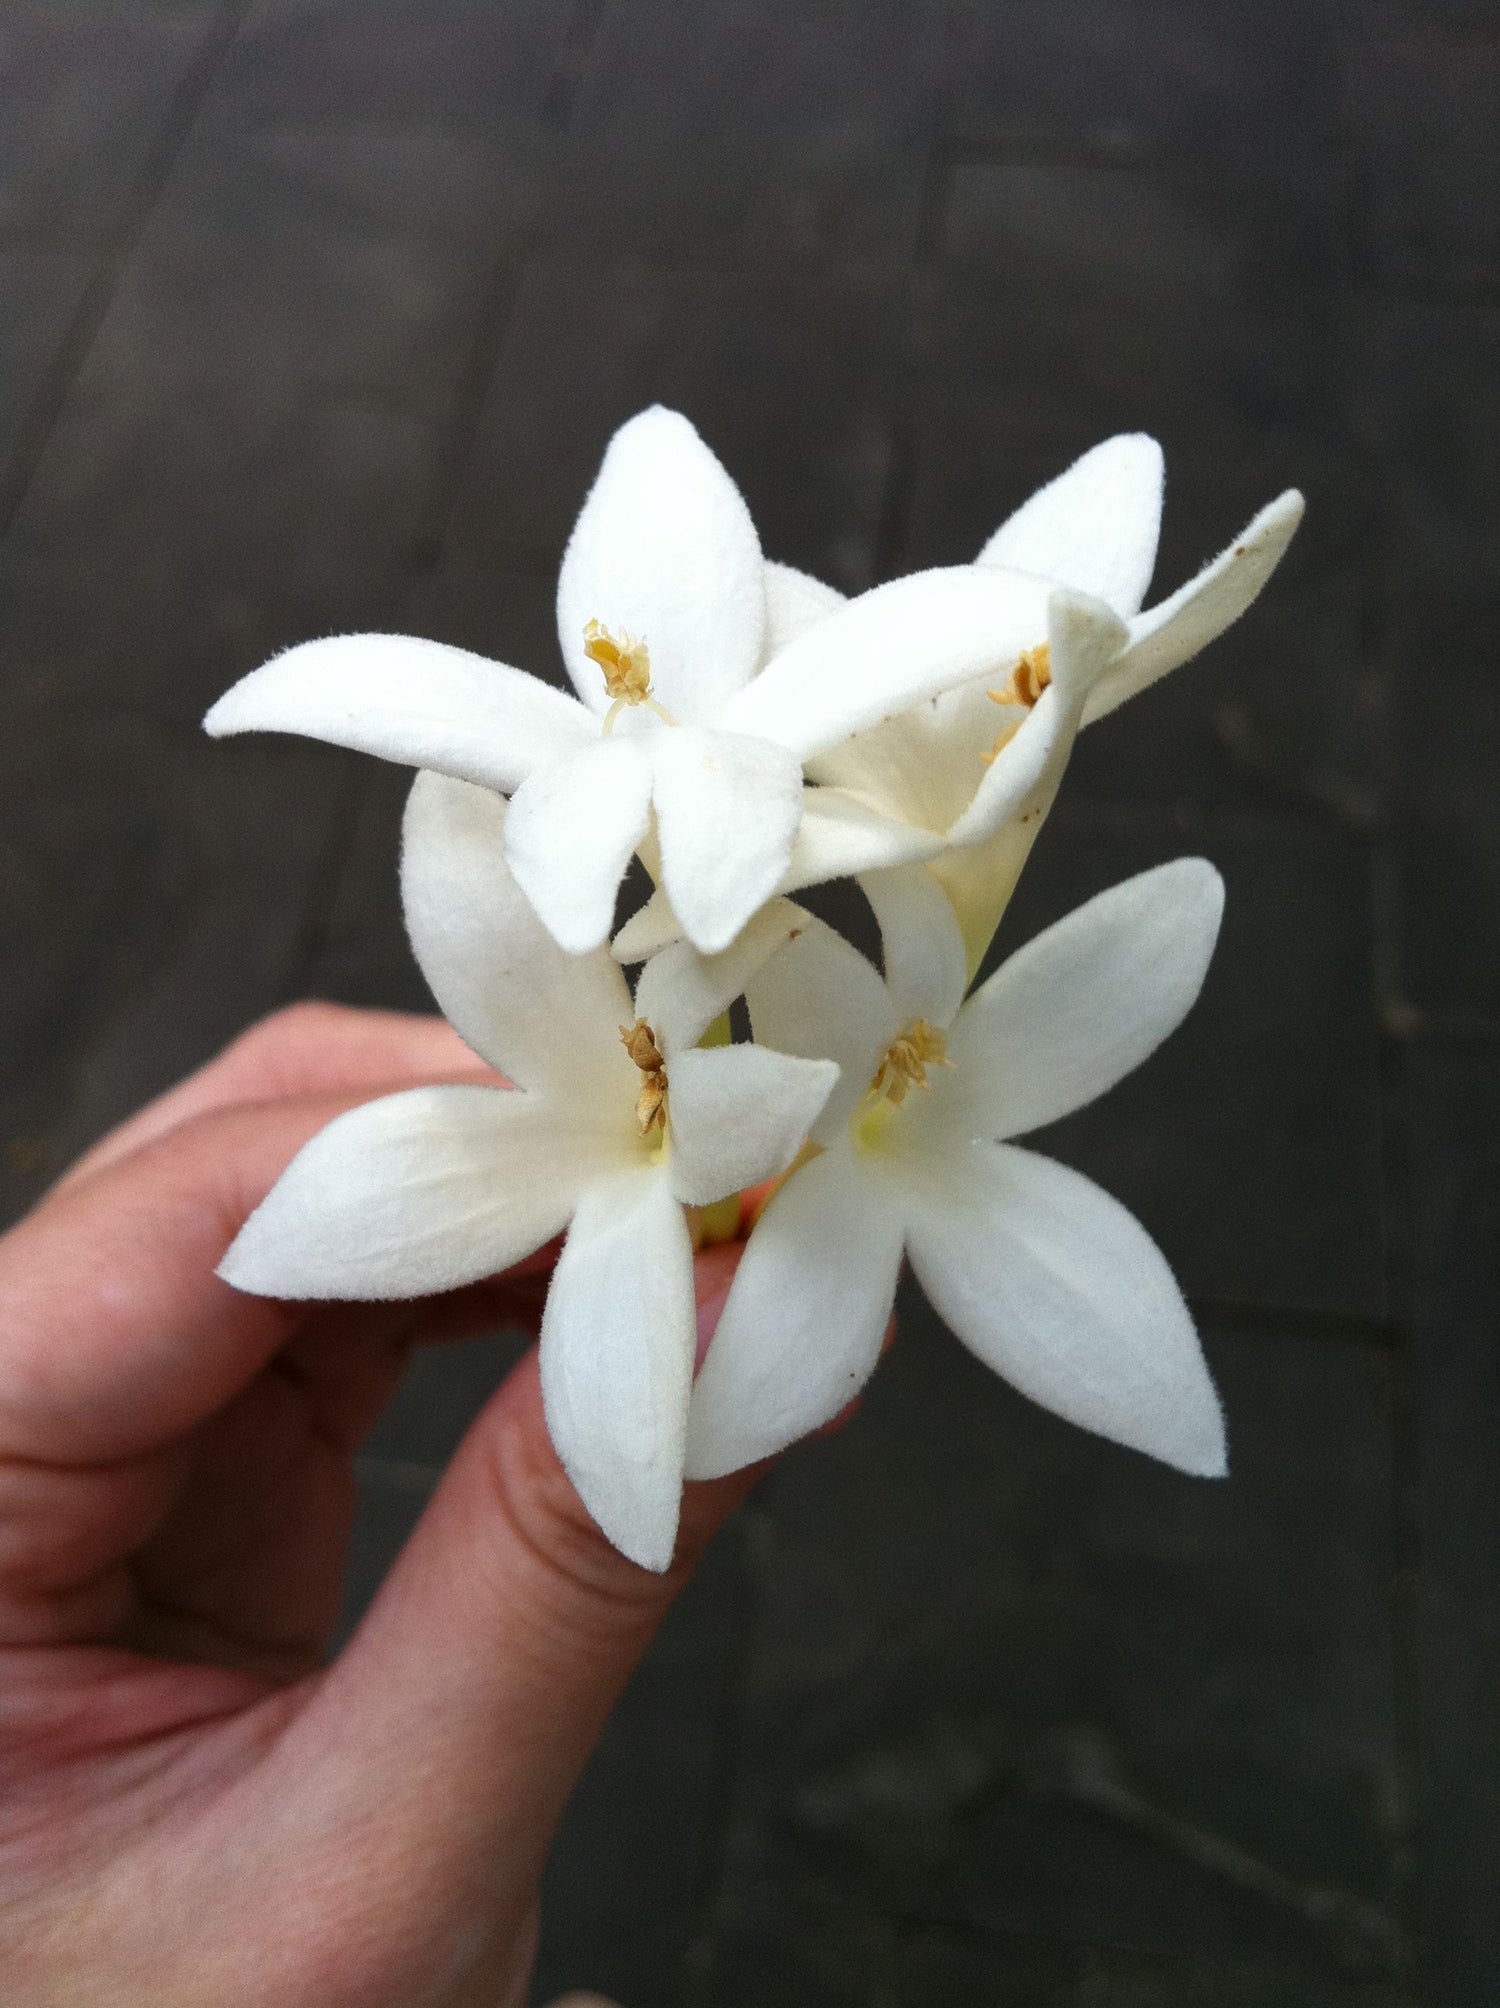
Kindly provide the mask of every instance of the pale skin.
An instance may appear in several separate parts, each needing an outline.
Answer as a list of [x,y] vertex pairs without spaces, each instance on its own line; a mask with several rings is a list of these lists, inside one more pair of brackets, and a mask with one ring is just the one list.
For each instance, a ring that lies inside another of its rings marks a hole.
[[[561,1810],[619,1692],[716,1528],[750,1487],[754,1473],[687,1488],[677,1560],[664,1577],[624,1561],[596,1531],[555,1458],[542,1419],[534,1350],[514,1369],[462,1441],[417,1529],[350,1644],[327,1664],[353,1508],[352,1456],[395,1387],[410,1347],[538,1318],[548,1252],[492,1283],[421,1304],[292,1306],[239,1295],[213,1275],[222,1251],[300,1145],[344,1107],[422,1081],[493,1080],[442,1021],[313,1005],[281,1012],[102,1141],[0,1243],[0,1964],[8,2008],[250,2008],[520,2008],[535,1947],[537,1883]],[[699,1254],[700,1326],[710,1328],[739,1254],[735,1243]]]

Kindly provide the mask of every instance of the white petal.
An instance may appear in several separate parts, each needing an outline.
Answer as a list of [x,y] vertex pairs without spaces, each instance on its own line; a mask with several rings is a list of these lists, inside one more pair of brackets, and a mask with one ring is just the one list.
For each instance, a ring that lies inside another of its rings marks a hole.
[[[947,831],[949,843],[962,847],[985,842],[1030,804],[1030,798],[1051,791],[1068,759],[1080,721],[1080,708],[1067,706],[1059,689],[1049,685],[990,762],[980,770],[973,798]],[[997,734],[1013,714],[1008,707],[996,712]]]
[[561,1461],[586,1507],[615,1546],[640,1566],[660,1572],[671,1564],[678,1521],[686,1414],[696,1343],[692,1250],[684,1215],[660,1170],[632,1173],[591,1186],[582,1196],[549,1289],[540,1345],[541,1384],[548,1427]]
[[794,757],[775,744],[739,735],[684,727],[652,734],[653,789],[664,889],[690,940],[706,955],[724,950],[758,907],[776,892],[787,863],[804,804],[800,768]]
[[505,826],[505,850],[511,871],[554,939],[573,955],[584,954],[606,941],[612,925],[617,891],[627,864],[648,825],[652,771],[649,748],[656,734],[641,733],[597,740],[566,760],[540,770],[515,792]]
[[1223,883],[1211,863],[1185,857],[1134,877],[1098,895],[1017,951],[978,990],[960,1014],[949,1042],[955,1089],[962,1080],[962,1122],[966,1136],[985,1139],[1019,1136],[1088,1104],[1141,1064],[1181,1022],[1198,996],[1213,952],[1223,907]]
[[[932,832],[945,832],[970,803],[985,767],[985,759],[1004,720],[985,692],[1005,671],[998,665],[993,675],[958,687],[857,734],[805,764],[808,779],[841,790],[886,817]],[[1034,642],[1045,638],[1045,627],[1032,636]]]
[[907,1233],[912,1266],[930,1302],[961,1341],[1027,1396],[1082,1427],[1147,1453],[1196,1476],[1219,1476],[1226,1468],[1222,1414],[1187,1307],[1161,1251],[1125,1207],[1074,1171],[1009,1145],[975,1144],[953,1171],[952,1187],[912,1188]]
[[611,951],[617,961],[624,964],[642,963],[683,938],[683,928],[665,895],[658,889],[623,925],[614,938]]
[[803,814],[780,889],[787,892],[862,872],[879,870],[936,856],[944,847],[944,839],[936,833],[884,816],[839,788],[823,787],[804,790]]
[[806,923],[808,915],[791,901],[776,899],[760,909],[727,949],[715,956],[702,956],[683,939],[673,943],[646,963],[637,984],[633,1013],[650,1023],[662,1053],[669,1057],[696,1044],[711,1024],[741,995],[760,965]]
[[859,881],[872,906],[881,931],[886,987],[902,1023],[921,1018],[936,1028],[947,1029],[956,1017],[968,982],[964,941],[950,901],[932,874],[921,865],[864,874]]
[[1049,790],[1042,789],[1033,805],[1039,813],[1014,817],[982,844],[947,848],[926,867],[942,887],[953,908],[965,941],[968,973],[971,982],[978,971],[1023,870],[1051,799]]
[[775,740],[806,759],[940,691],[1014,660],[1043,630],[1048,585],[1042,580],[978,566],[915,573],[862,594],[782,650],[752,682],[730,699],[718,722],[725,728]]
[[[841,877],[937,857],[945,849],[943,836],[885,817],[836,787],[804,789],[802,817],[777,891],[786,893]],[[683,927],[664,892],[658,890],[622,927],[613,943],[613,953],[622,964],[642,961],[683,936]]]
[[413,783],[404,818],[401,881],[406,922],[418,963],[444,1014],[478,1054],[523,1088],[553,1083],[577,1100],[627,1089],[636,1071],[618,1042],[618,1027],[630,1019],[630,997],[618,965],[603,948],[581,958],[568,955],[549,935],[508,869],[504,854],[505,802],[491,791],[425,772]]
[[845,1138],[850,1117],[869,1087],[881,1057],[901,1023],[882,980],[868,961],[834,930],[811,916],[799,934],[767,960],[747,986],[746,995],[755,1041],[782,1053],[836,1061],[841,1077],[811,1135],[824,1144]]
[[203,727],[215,738],[248,731],[292,731],[398,762],[445,773],[509,793],[535,768],[562,757],[595,736],[596,728],[576,700],[519,670],[454,647],[403,636],[373,634],[336,637],[302,644],[276,657],[235,684],[207,713]]
[[877,1364],[894,1297],[903,1244],[901,1220],[881,1182],[862,1178],[842,1148],[812,1160],[795,1172],[772,1200],[750,1237],[692,1397],[688,1420],[687,1472],[693,1478],[717,1477],[770,1455],[834,1418],[860,1390]]
[[766,561],[764,576],[766,619],[763,653],[768,660],[803,633],[843,605],[846,597],[835,588],[800,570],[774,561]]
[[305,1145],[243,1227],[218,1268],[220,1277],[246,1292],[289,1299],[394,1299],[446,1291],[498,1272],[534,1251],[565,1225],[586,1179],[598,1169],[601,1148],[593,1135],[578,1130],[567,1111],[544,1097],[472,1085],[418,1088],[364,1104],[338,1117]]
[[1101,599],[1123,616],[1133,615],[1140,607],[1154,567],[1159,531],[1164,476],[1162,453],[1157,442],[1144,434],[1125,434],[1103,441],[1032,497],[989,539],[978,562],[1037,573]]
[[669,1064],[669,1171],[677,1196],[686,1203],[704,1206],[780,1173],[789,1166],[823,1108],[838,1079],[838,1067],[830,1061],[795,1058],[756,1045],[740,1044],[683,1051]]
[[[1066,766],[1089,693],[1114,663],[1127,639],[1127,628],[1103,601],[1059,590],[1048,601],[1048,635],[1052,681],[984,771],[970,806],[947,831],[949,844],[968,845],[985,841],[1010,819],[1024,813],[1039,824]],[[1000,707],[995,716],[1002,726],[1010,707]]]
[[765,614],[763,563],[754,526],[738,489],[686,418],[656,406],[629,421],[613,437],[564,556],[558,590],[559,637],[565,664],[582,698],[598,712],[608,705],[601,670],[583,652],[587,623],[598,619],[618,638],[628,634],[647,643],[654,694],[680,722],[711,720],[726,698],[753,675],[761,660]]
[[1255,599],[1280,560],[1303,514],[1303,497],[1295,490],[1284,493],[1259,513],[1231,546],[1176,593],[1131,621],[1129,646],[1088,700],[1083,720],[1090,724],[1192,657],[1239,618]]

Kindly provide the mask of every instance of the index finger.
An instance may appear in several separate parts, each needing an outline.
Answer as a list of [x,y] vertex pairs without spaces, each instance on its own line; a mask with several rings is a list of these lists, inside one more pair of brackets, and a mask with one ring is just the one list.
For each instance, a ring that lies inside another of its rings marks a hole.
[[131,1154],[54,1194],[0,1241],[0,1454],[65,1463],[105,1462],[141,1455],[187,1432],[246,1386],[297,1326],[303,1306],[241,1294],[216,1276],[215,1268],[239,1228],[303,1143],[363,1095],[347,1094],[241,1105],[192,1118]]
[[453,1080],[498,1079],[440,1016],[354,1008],[310,1000],[285,1007],[248,1028],[212,1060],[112,1130],[69,1169],[52,1189],[54,1193],[109,1166],[182,1124],[210,1111],[246,1102]]

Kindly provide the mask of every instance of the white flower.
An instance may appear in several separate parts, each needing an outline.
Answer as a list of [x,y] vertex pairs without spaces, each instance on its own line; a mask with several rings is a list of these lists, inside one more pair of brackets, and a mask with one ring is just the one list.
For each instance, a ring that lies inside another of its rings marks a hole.
[[[765,560],[740,493],[685,418],[657,407],[628,422],[613,439],[564,557],[558,591],[559,638],[576,699],[514,668],[439,644],[398,636],[342,636],[295,647],[242,680],[205,717],[209,733],[292,730],[467,780],[514,797],[504,842],[512,872],[558,943],[580,954],[607,937],[622,872],[638,847],[656,870],[684,934],[704,953],[721,951],[784,878],[804,816],[803,762],[1014,653],[1035,628],[1046,593],[1039,583],[970,567],[896,580],[808,625],[839,596]],[[803,839],[800,883],[931,854],[931,837],[833,793],[817,806]]]
[[[1032,603],[1034,626],[1014,654],[996,651],[986,675],[882,722],[809,760],[808,776],[869,817],[931,836],[930,868],[945,886],[964,927],[971,971],[976,968],[1059,784],[1077,732],[1192,657],[1248,609],[1279,561],[1303,513],[1302,497],[1290,490],[1262,510],[1227,549],[1170,598],[1140,612],[1155,562],[1163,481],[1161,450],[1144,435],[1123,435],[1102,443],[1035,495],[998,530],[979,555],[980,569],[1000,569],[1022,619],[1021,583],[1048,582],[1094,604],[1101,618],[1086,660],[1077,657],[1064,680],[1047,600]],[[665,887],[627,923],[615,945],[621,960],[636,961],[682,931]],[[805,580],[796,610],[799,634],[813,637],[841,604],[833,589]],[[809,884],[795,855],[779,889]],[[872,857],[843,865],[845,872],[879,868],[886,861]]]
[[920,866],[880,875],[877,912],[886,949],[886,981],[837,934],[815,922],[763,964],[746,991],[755,1033],[785,1051],[836,1057],[842,1077],[811,1134],[819,1147],[782,1185],[754,1229],[692,1397],[686,1469],[694,1477],[716,1476],[768,1455],[832,1418],[856,1393],[876,1365],[904,1249],[929,1300],[960,1339],[1022,1392],[1078,1424],[1201,1476],[1225,1470],[1223,1420],[1188,1311],[1163,1255],[1128,1211],[1080,1174],[1007,1142],[1090,1102],[1143,1060],[1191,1008],[1211,957],[1222,906],[1222,882],[1206,861],[1183,858],[1104,892],[1015,954],[964,1005],[965,951],[946,897]]
[[610,1539],[643,1567],[666,1568],[675,1539],[696,1331],[691,1240],[683,1205],[711,1203],[788,1165],[838,1076],[833,1063],[741,1045],[699,1050],[694,1042],[738,993],[756,962],[807,920],[785,901],[764,909],[723,957],[704,961],[683,943],[646,966],[633,999],[606,948],[574,960],[544,932],[503,864],[504,803],[493,793],[429,773],[417,777],[406,813],[402,875],[407,922],[419,962],[443,1011],[474,1050],[517,1085],[514,1089],[452,1085],[420,1088],[370,1102],[336,1119],[300,1152],[228,1251],[219,1274],[245,1291],[290,1298],[398,1298],[452,1289],[504,1269],[568,1228],[543,1315],[540,1366],[549,1430],[576,1489]]

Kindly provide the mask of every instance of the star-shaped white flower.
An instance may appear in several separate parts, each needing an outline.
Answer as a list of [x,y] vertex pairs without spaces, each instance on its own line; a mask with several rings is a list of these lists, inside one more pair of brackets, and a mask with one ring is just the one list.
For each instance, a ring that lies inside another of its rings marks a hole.
[[[632,853],[643,848],[687,937],[705,954],[721,951],[782,881],[804,818],[803,764],[857,732],[973,676],[1022,645],[1040,617],[1044,587],[974,567],[912,575],[843,605],[810,629],[808,595],[826,612],[827,590],[763,559],[749,511],[730,478],[684,417],[656,407],[627,423],[613,439],[564,557],[558,591],[559,640],[576,699],[512,667],[418,638],[371,635],[332,638],[297,646],[243,679],[210,710],[204,725],[214,736],[259,729],[299,732],[470,781],[513,797],[505,848],[512,872],[556,940],[574,954],[592,950],[610,931],[618,885]],[[931,838],[829,791],[802,841],[817,878],[930,854]]]
[[[1093,602],[1114,621],[1100,624],[1086,661],[1076,658],[1063,678],[1048,600],[1031,601],[1034,624],[1021,647],[1008,656],[997,649],[986,674],[854,736],[810,760],[806,772],[839,802],[933,840],[926,858],[956,906],[975,969],[1059,785],[1077,733],[1194,656],[1247,610],[1278,563],[1303,513],[1302,497],[1290,490],[1263,509],[1228,548],[1167,600],[1140,611],[1155,563],[1163,482],[1162,455],[1155,440],[1123,434],[1091,450],[1004,523],[979,554],[979,569],[996,571],[1014,594],[1043,582]],[[682,931],[665,887],[623,928],[615,948],[622,961],[639,960]],[[833,589],[806,579],[788,616],[789,630],[812,639],[843,603]],[[780,890],[811,883],[795,851]],[[846,872],[883,868],[884,860],[859,857],[852,847]]]
[[419,962],[444,1013],[473,1049],[516,1087],[427,1086],[372,1101],[337,1118],[300,1152],[225,1255],[220,1275],[247,1292],[289,1298],[399,1298],[449,1290],[503,1270],[567,1228],[545,1308],[541,1339],[542,1389],[553,1443],[586,1505],[618,1548],[647,1568],[665,1569],[675,1540],[696,1332],[691,1238],[683,1206],[708,1204],[786,1168],[838,1077],[834,1063],[743,1044],[701,1049],[694,1042],[742,989],[749,972],[808,918],[784,901],[763,910],[724,956],[704,960],[682,943],[646,965],[633,1000],[608,949],[572,959],[542,929],[503,863],[504,803],[492,792],[426,772],[414,784],[405,821],[402,882],[408,928]]
[[1012,956],[964,1005],[964,946],[945,895],[920,866],[882,875],[876,893],[888,968],[885,981],[841,936],[815,922],[763,964],[746,991],[755,1033],[785,1051],[836,1057],[842,1078],[811,1134],[819,1147],[782,1185],[754,1229],[692,1398],[686,1461],[690,1477],[716,1476],[768,1455],[834,1417],[861,1387],[877,1362],[904,1250],[930,1302],[964,1343],[1020,1390],[1073,1422],[1198,1475],[1220,1475],[1226,1467],[1222,1416],[1188,1310],[1165,1259],[1135,1218],[1085,1177],[1009,1141],[1089,1103],[1147,1057],[1191,1008],[1209,963],[1222,909],[1222,882],[1206,861],[1183,858],[1102,893]]

